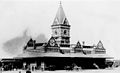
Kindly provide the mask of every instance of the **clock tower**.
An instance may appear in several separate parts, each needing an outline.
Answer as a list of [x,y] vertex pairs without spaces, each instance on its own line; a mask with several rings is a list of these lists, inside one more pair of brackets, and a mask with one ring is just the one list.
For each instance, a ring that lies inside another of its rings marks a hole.
[[61,3],[60,3],[56,16],[52,25],[51,24],[52,32],[52,37],[54,37],[57,44],[61,47],[70,47],[70,26],[66,17],[62,6]]

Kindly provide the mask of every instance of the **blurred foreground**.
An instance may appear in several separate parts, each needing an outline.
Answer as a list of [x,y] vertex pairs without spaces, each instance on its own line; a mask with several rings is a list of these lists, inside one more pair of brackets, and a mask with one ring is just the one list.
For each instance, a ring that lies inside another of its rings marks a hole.
[[[70,72],[68,73],[79,73],[77,72],[86,73],[120,73],[120,67],[112,69],[107,69],[93,70],[83,70],[75,71],[77,70],[69,71],[64,70],[50,71],[42,71],[38,70],[34,71],[31,71],[31,73],[64,73],[62,72],[66,73]],[[26,71],[24,70],[18,70],[16,71],[4,71],[0,73],[26,73]]]

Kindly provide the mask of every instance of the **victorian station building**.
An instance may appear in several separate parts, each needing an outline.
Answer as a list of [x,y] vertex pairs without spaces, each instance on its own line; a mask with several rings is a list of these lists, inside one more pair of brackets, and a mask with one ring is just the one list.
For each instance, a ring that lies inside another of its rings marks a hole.
[[23,49],[23,53],[19,55],[18,56],[11,59],[2,59],[1,62],[1,66],[2,68],[7,70],[12,69],[23,69],[28,70],[26,69],[35,70],[39,69],[44,70],[65,70],[82,69],[105,69],[106,67],[106,59],[112,58],[106,55],[106,50],[103,45],[101,41],[100,41],[95,45],[90,46],[85,44],[84,42],[80,43],[78,40],[78,42],[74,44],[70,44],[70,29],[71,25],[70,25],[66,16],[65,15],[62,5],[60,4],[56,15],[52,25],[51,24],[52,33],[51,37],[48,42],[42,43],[36,43],[36,40],[33,40],[31,37],[30,40],[26,44]]

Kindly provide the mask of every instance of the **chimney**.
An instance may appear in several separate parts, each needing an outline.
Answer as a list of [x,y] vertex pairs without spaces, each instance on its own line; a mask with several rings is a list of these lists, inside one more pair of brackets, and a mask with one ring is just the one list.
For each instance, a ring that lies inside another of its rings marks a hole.
[[85,41],[82,42],[84,47],[85,44]]

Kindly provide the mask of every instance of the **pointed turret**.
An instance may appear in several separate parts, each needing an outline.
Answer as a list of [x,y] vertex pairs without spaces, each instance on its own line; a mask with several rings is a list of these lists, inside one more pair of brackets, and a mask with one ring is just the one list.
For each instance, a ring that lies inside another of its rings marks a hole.
[[56,15],[56,16],[54,20],[53,25],[60,24],[68,25],[68,21],[65,15],[63,8],[61,4],[61,1]]

